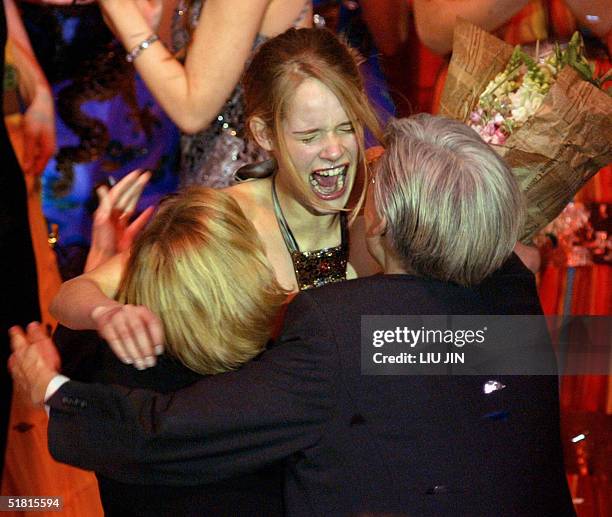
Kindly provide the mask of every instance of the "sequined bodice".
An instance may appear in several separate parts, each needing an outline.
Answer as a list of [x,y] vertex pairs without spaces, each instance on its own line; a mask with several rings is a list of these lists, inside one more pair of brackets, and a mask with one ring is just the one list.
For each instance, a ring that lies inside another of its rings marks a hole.
[[281,209],[276,192],[274,179],[272,185],[272,197],[274,210],[284,242],[290,254],[299,290],[303,290],[320,287],[328,283],[346,280],[349,248],[347,216],[343,211],[340,215],[341,223],[341,244],[338,246],[309,251],[301,251],[290,229]]

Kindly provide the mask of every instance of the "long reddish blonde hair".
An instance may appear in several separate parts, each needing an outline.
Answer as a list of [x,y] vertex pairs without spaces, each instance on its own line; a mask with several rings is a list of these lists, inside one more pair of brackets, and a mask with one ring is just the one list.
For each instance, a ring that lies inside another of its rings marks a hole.
[[[275,154],[281,168],[288,170],[297,180],[298,174],[290,158],[281,130],[288,103],[298,86],[307,78],[314,78],[326,86],[339,100],[355,130],[359,151],[359,172],[363,176],[354,182],[361,185],[361,191],[352,209],[351,219],[355,217],[364,200],[368,173],[368,166],[365,155],[364,130],[368,129],[379,142],[382,134],[377,117],[368,100],[358,66],[358,54],[327,29],[291,29],[263,44],[254,57],[243,78],[247,122],[254,117],[260,118],[267,126],[278,150]],[[294,181],[303,198],[316,208],[318,201],[303,181]]]

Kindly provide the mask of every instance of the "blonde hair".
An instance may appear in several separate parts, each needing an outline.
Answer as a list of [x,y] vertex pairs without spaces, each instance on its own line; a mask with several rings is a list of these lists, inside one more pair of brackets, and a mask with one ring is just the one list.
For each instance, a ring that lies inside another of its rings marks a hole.
[[465,285],[476,284],[501,266],[510,254],[517,241],[523,218],[523,198],[514,175],[503,161],[472,129],[457,121],[425,114],[421,114],[410,118],[391,121],[385,134],[386,152],[378,161],[376,181],[373,186],[375,204],[380,215],[386,217],[388,238],[407,269],[421,275]]
[[291,161],[281,129],[288,105],[298,86],[307,78],[317,79],[337,97],[354,128],[359,151],[362,178],[356,178],[355,185],[361,180],[362,189],[353,209],[352,218],[356,217],[365,197],[365,188],[367,184],[368,166],[365,156],[364,129],[369,129],[373,136],[379,140],[382,135],[377,118],[367,98],[357,64],[357,54],[327,29],[290,29],[263,44],[254,57],[243,78],[247,122],[254,117],[262,119],[270,131],[278,149],[276,156],[280,166],[291,173],[302,197],[312,207],[320,206],[320,202],[299,177],[299,173]]
[[204,187],[191,187],[163,202],[153,220],[134,243],[118,296],[121,302],[146,306],[162,320],[167,341],[166,350],[189,368],[201,374],[211,374],[235,369],[261,352],[270,336],[273,321],[286,295],[277,282],[265,255],[263,246],[254,227],[246,218],[235,200],[225,193]]

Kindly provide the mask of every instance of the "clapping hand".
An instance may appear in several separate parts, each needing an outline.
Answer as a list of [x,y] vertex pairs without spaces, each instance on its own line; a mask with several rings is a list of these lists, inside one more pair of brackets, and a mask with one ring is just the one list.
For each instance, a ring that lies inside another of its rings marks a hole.
[[27,333],[19,326],[12,327],[9,331],[11,342],[12,355],[10,356],[8,366],[17,387],[29,395],[33,404],[38,405],[43,405],[46,391],[48,385],[58,372],[61,362],[59,354],[52,341],[45,333],[38,322],[31,322],[27,328]]
[[154,211],[154,207],[148,207],[130,224],[130,219],[134,212],[138,201],[151,175],[148,171],[135,170],[128,174],[110,189],[106,186],[101,186],[96,190],[99,200],[99,205],[94,214],[93,220],[92,243],[85,267],[86,272],[93,270],[102,263],[117,254],[129,250],[134,238],[147,223]]

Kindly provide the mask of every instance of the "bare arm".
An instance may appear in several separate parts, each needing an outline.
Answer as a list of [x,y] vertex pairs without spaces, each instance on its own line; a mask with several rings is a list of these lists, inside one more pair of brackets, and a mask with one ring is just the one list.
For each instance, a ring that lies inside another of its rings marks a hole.
[[19,84],[20,92],[27,106],[21,122],[24,135],[24,140],[28,146],[28,152],[24,153],[22,166],[25,172],[31,174],[37,174],[41,173],[48,160],[53,154],[55,150],[54,106],[50,86],[37,61],[19,14],[13,0],[6,0],[5,5],[8,30],[8,42],[14,55],[14,64],[19,73]]
[[605,40],[607,39],[608,48],[612,47],[612,7],[609,0],[565,0],[565,3],[572,13],[577,19],[579,24],[590,29],[594,35]]
[[116,295],[128,257],[127,251],[117,255],[97,268],[63,284],[50,306],[50,311],[58,321],[67,327],[77,330],[94,329],[108,342],[115,355],[128,364],[133,364],[140,369],[156,365],[155,356],[163,352],[164,334],[162,321],[146,307],[119,303],[113,299]]
[[451,51],[454,29],[457,17],[463,18],[488,31],[493,31],[501,26],[527,5],[529,0],[414,0],[415,25],[420,39],[428,48],[440,54],[445,54]]
[[[157,100],[173,121],[185,132],[195,132],[207,126],[218,113],[239,80],[270,0],[207,0],[204,4],[184,66],[171,55],[161,42],[155,43],[135,59],[134,65]],[[153,31],[133,0],[101,0],[100,5],[105,15],[110,20],[126,49],[131,50],[151,35]]]
[[109,310],[116,307],[122,307],[122,305],[114,300],[127,259],[127,251],[114,257],[97,268],[91,271],[64,283],[51,303],[50,312],[60,322],[71,329],[97,329],[97,322],[92,316],[92,312],[99,307],[107,307]]
[[21,20],[19,12],[13,0],[4,0],[7,23],[8,38],[19,43],[31,56],[35,56],[30,43],[29,38]]
[[[419,37],[424,44],[434,51],[443,54],[451,52],[453,32],[457,16],[462,17],[488,31],[492,31],[500,27],[509,20],[527,4],[529,0],[414,0],[415,23]],[[612,28],[612,11],[609,4],[609,0],[566,0],[565,4],[576,17],[581,26],[589,27],[596,36],[610,40],[610,32]]]

